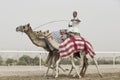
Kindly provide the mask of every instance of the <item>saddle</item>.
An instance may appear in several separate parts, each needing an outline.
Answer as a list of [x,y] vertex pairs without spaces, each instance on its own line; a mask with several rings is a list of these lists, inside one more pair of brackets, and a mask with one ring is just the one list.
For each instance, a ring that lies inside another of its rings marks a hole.
[[48,47],[52,50],[50,51],[57,50],[59,49],[59,45],[53,38],[49,32],[50,31],[46,31],[45,33],[44,31],[45,40],[48,45]]
[[45,37],[47,42],[49,46],[52,45],[50,46],[58,50],[59,48],[59,44],[53,39],[51,35],[49,35]]
[[[71,36],[78,37],[80,38],[80,34],[78,33],[65,33],[65,31],[64,30],[60,30],[60,35],[61,35],[60,39],[63,41],[61,42],[62,43],[58,43],[53,37],[54,36],[50,34],[49,31],[44,32],[45,39],[48,45],[51,50],[57,49],[58,51],[59,47],[59,44],[63,43],[62,42],[64,42],[64,40]],[[66,35],[66,36],[65,37],[65,35]]]
[[[58,50],[59,48],[59,43],[60,45],[63,41],[64,43],[64,39],[65,40],[69,37],[71,36],[80,37],[80,34],[76,33],[72,33],[70,32],[66,33],[68,32],[64,29],[65,30],[61,30],[56,32],[49,33],[49,30],[48,30],[44,32],[39,31],[41,32],[39,32],[38,31],[36,35],[42,37],[40,36],[44,36],[45,40],[45,41],[47,44],[47,45],[51,51]],[[56,39],[57,39],[57,40],[56,41]]]

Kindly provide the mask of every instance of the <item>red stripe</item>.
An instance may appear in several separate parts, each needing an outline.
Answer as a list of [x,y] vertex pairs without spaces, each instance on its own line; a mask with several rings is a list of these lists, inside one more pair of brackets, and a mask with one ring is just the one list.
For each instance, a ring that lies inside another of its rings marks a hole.
[[[62,45],[61,43],[59,47],[60,48],[62,48],[66,46],[73,41],[69,40],[68,42]],[[64,42],[63,41],[63,43],[64,43]]]
[[92,50],[91,50],[90,46],[89,48],[87,44],[86,45],[87,51],[87,55],[89,52],[89,55],[93,58],[95,54],[96,53]]
[[[60,50],[60,55],[61,57],[65,57],[70,55],[74,53],[84,49],[86,46],[86,51],[87,53],[86,54],[90,53],[88,54],[93,58],[95,54],[95,51],[94,53],[93,48],[91,44],[89,43],[91,42],[86,41],[84,38],[80,39],[82,38],[79,39],[74,37],[70,37],[68,41],[67,42],[63,42],[59,47],[60,48],[65,48],[65,50]],[[72,48],[74,47],[74,50],[73,50],[69,52],[68,51]],[[74,43],[71,45],[68,44],[70,44],[70,43]],[[68,48],[65,47],[68,45],[70,46],[68,46]],[[80,43],[83,42],[84,42],[84,44]],[[76,43],[77,42],[79,43]],[[82,49],[82,47],[83,47],[83,48]],[[63,53],[65,54],[62,54]]]
[[73,47],[74,47],[74,45],[70,45],[72,46],[68,46],[70,47],[64,50],[61,50],[60,52],[61,54],[68,51],[69,50]]
[[[67,48],[68,49],[62,50],[60,51],[61,55],[63,52],[66,52],[72,48],[73,47],[75,46],[73,45],[72,45]],[[84,45],[78,44],[77,44],[77,47],[79,46],[80,47]],[[77,48],[77,50],[78,51],[79,50],[83,50],[79,48]],[[64,48],[64,47],[63,46],[63,48]]]
[[93,46],[89,43],[91,42],[86,41],[86,43],[88,43],[93,49]]
[[[65,44],[60,44],[59,48],[63,48],[63,47],[68,45],[69,43],[74,42],[70,39],[69,41],[65,43],[63,42]],[[81,40],[74,40],[77,41],[83,41]],[[76,43],[79,44],[81,43]]]
[[95,56],[95,52],[91,49],[93,47],[90,48],[86,43],[86,46]]
[[61,56],[61,57],[65,57],[71,55],[71,54],[76,52],[77,51],[73,50],[72,51],[66,54],[62,55]]

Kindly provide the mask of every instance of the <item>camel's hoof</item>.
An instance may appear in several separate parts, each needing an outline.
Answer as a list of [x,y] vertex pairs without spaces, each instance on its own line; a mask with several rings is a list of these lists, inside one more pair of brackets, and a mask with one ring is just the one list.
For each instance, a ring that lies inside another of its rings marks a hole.
[[84,73],[80,73],[80,76],[83,77],[84,77],[85,74]]
[[102,74],[99,74],[101,78],[103,77]]
[[46,75],[45,73],[44,77],[48,76]]
[[76,77],[76,74],[74,74],[73,77]]
[[79,79],[82,78],[79,74]]
[[55,78],[58,78],[58,76],[55,76]]
[[55,75],[55,78],[58,78],[58,75]]
[[67,74],[67,76],[70,76],[70,74]]
[[[77,75],[75,74],[73,75],[74,79]],[[78,75],[79,79],[82,78],[80,75]]]

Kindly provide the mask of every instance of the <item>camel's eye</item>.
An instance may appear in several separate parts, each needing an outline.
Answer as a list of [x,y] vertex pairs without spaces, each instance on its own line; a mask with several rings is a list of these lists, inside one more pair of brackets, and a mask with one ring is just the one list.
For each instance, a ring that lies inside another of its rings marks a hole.
[[25,29],[25,26],[23,26],[23,29]]

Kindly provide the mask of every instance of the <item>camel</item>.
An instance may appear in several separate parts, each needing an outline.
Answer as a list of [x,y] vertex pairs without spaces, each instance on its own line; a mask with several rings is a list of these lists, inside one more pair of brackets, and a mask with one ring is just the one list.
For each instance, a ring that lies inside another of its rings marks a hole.
[[[55,44],[53,46],[57,49],[59,49],[58,44],[52,37],[49,32],[49,30],[45,32],[44,31],[44,36],[47,37],[47,38],[51,44]],[[72,65],[72,67],[69,73],[69,76],[73,69],[74,68],[76,72],[80,79],[81,77],[82,76],[78,74],[80,73],[78,72],[74,63],[74,59],[73,61],[74,57],[74,55],[73,53],[70,57]],[[87,55],[84,53],[84,55],[82,54],[81,58],[79,58],[77,59],[81,61],[81,63],[80,67],[84,66],[82,65],[84,64],[85,65],[87,64],[82,63],[85,61],[82,61],[86,58],[83,58]],[[56,72],[57,72],[59,63],[57,63],[56,68]],[[54,77],[58,77],[58,73],[56,73],[56,76]],[[59,60],[61,59],[63,58],[59,58]],[[86,70],[85,68],[84,73]],[[80,52],[85,52],[83,51],[82,51]],[[38,35],[38,37],[39,37],[39,36]],[[78,53],[79,53],[79,52],[78,51]],[[80,53],[80,55],[81,55],[81,54]],[[87,68],[87,67],[86,66],[86,68]],[[82,69],[83,71],[83,68]]]
[[[67,57],[69,57],[72,64],[72,66],[75,70],[77,75],[78,75],[79,78],[81,78],[81,74],[80,76],[79,73],[76,68],[76,66],[74,62],[74,55],[75,51],[74,53],[74,48],[77,50],[77,48],[76,47],[78,45],[76,45],[78,43],[78,37],[80,41],[81,40],[82,40],[82,44],[80,45],[84,44],[84,46],[80,46],[83,48],[78,49],[80,53],[81,52],[85,50],[88,50],[90,55],[95,63],[99,74],[102,78],[102,75],[99,70],[98,64],[94,57],[95,56],[93,56],[90,54],[95,52],[92,50],[92,46],[91,43],[90,45],[88,41],[84,40],[85,39],[77,36],[75,37],[76,36],[72,36],[68,38],[63,42],[63,43],[59,45],[59,48],[62,48],[58,50],[60,50],[60,58],[57,60],[56,65],[56,73],[55,78],[59,77],[58,76],[58,67],[60,62],[63,58],[65,56],[69,54],[69,56]],[[82,56],[81,59],[82,63],[84,59]],[[63,46],[67,44],[68,44],[68,41],[70,46],[67,45],[68,46]],[[74,47],[71,47],[71,44],[75,45]],[[71,51],[73,50],[73,51],[71,54],[70,51]],[[80,64],[83,66],[84,63]],[[76,40],[76,42],[74,41],[72,40]]]
[[[29,37],[33,44],[39,47],[41,47],[44,48],[45,50],[49,52],[48,57],[47,57],[46,64],[48,64],[47,66],[48,66],[48,69],[45,75],[46,76],[50,68],[51,68],[51,65],[54,65],[56,63],[52,61],[56,61],[56,59],[58,59],[59,58],[59,55],[54,52],[55,52],[50,50],[43,37],[42,32],[39,31],[33,31],[30,25],[30,24],[23,25],[19,26],[16,29],[17,32],[22,32],[25,33]],[[39,33],[39,36],[41,36],[41,38],[39,38],[35,35]],[[66,71],[64,69],[61,70]],[[53,60],[53,59],[55,59]],[[54,54],[55,53],[55,54]]]
[[[39,47],[41,47],[45,49],[45,50],[49,52],[46,62],[47,65],[48,63],[48,69],[45,75],[45,77],[48,73],[48,72],[51,67],[51,65],[55,65],[55,63],[59,57],[59,56],[60,55],[55,52],[50,50],[43,37],[43,33],[40,31],[33,31],[31,27],[30,28],[30,24],[25,24],[27,25],[22,25],[17,27],[16,30],[18,32],[23,32],[24,33],[29,37],[33,44]],[[40,38],[39,38],[35,35],[38,34],[40,34],[38,35],[42,37]],[[60,68],[64,71],[65,71],[61,66]],[[53,63],[53,61],[54,61],[54,62]]]
[[[83,78],[87,69],[88,63],[86,56],[86,54],[85,50],[81,52],[81,55],[78,53],[80,52],[78,52],[74,54],[74,59],[75,57],[78,61],[79,59],[82,65],[79,66],[82,67],[80,74]],[[50,34],[52,34],[48,32],[50,31],[48,30],[42,33],[44,34],[42,36],[45,36],[53,46],[57,49],[58,49],[58,43],[54,40]],[[38,31],[36,35],[38,38],[42,38],[41,37],[41,31]],[[70,75],[73,69],[73,65],[69,73],[69,75]],[[81,58],[79,57],[81,56]],[[64,33],[65,33],[65,32],[64,31]],[[55,62],[56,62],[56,61],[55,60]]]
[[[50,35],[49,31],[44,32],[44,36],[48,37],[49,42],[51,42],[51,44],[54,44],[53,46],[56,48],[58,48],[58,46],[56,47],[56,45],[55,44],[57,43],[54,40]],[[70,74],[73,68],[76,70],[76,72],[80,79],[81,77],[78,72],[78,73],[75,65],[73,60],[74,59],[74,54],[71,55],[69,57],[71,58],[71,62],[72,62],[72,67],[70,72]],[[55,77],[58,77],[58,65],[59,65],[59,63],[62,59],[61,57],[58,59],[58,61],[56,62],[56,76]],[[93,57],[93,60],[95,62],[99,75],[102,77],[102,75],[99,70],[98,64],[94,57]],[[82,66],[87,68],[87,66],[84,66],[88,64],[86,61],[85,63],[82,63]],[[83,56],[85,56],[86,54],[84,53],[84,55],[81,57],[81,60],[83,62],[82,60],[84,60],[85,61],[85,58]],[[83,70],[84,68],[82,68],[83,74],[86,71],[86,69],[85,70]],[[84,49],[82,51],[80,51],[81,52],[85,50],[85,46],[84,46]],[[78,36],[75,36],[78,37]],[[85,45],[85,42],[84,42]],[[81,75],[82,75],[82,72]],[[90,44],[91,45],[91,44]],[[92,47],[92,46],[91,46]],[[84,75],[83,76],[84,76]]]
[[[38,33],[38,32],[35,32],[32,29],[30,25],[30,24],[27,24],[27,25],[21,25],[21,26],[19,26],[16,28],[16,31],[20,31],[20,32],[23,32],[26,33],[34,45],[35,44],[36,46],[44,48],[46,50],[49,52],[48,58],[47,59],[46,63],[48,63],[49,62],[50,65],[49,66],[47,71],[47,73],[51,65],[52,65],[52,61],[57,61],[58,58],[59,58],[59,55],[58,54],[54,54],[54,52],[51,51],[45,41],[44,41],[44,38],[39,38],[36,36],[36,33]],[[41,34],[42,37],[44,36]],[[55,59],[53,60],[53,59]],[[53,54],[54,54],[54,55]],[[84,71],[85,71],[85,70]]]
[[[49,52],[46,62],[47,65],[48,63],[48,68],[46,73],[45,76],[47,75],[49,70],[51,67],[51,65],[55,65],[55,63],[59,57],[59,54],[56,53],[50,50],[43,37],[44,37],[43,33],[40,31],[33,31],[30,25],[31,24],[25,24],[27,25],[22,25],[17,27],[16,30],[18,32],[23,32],[24,33],[29,37],[33,44],[39,47],[41,47],[45,49],[45,50]],[[60,67],[64,72],[65,70],[64,69]],[[83,67],[82,72],[84,69]],[[87,69],[86,67],[85,70]],[[39,36],[41,37],[38,37]],[[52,62],[53,61],[55,62]]]

